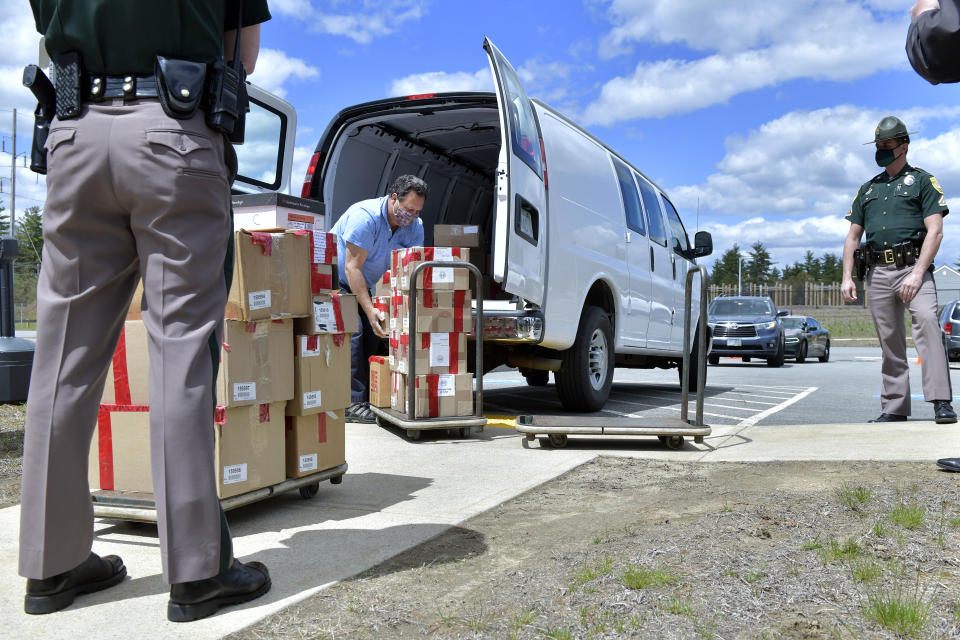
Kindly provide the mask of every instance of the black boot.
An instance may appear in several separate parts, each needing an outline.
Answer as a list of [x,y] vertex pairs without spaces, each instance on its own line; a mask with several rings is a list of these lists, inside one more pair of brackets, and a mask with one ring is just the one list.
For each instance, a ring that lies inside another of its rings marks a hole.
[[881,413],[879,417],[868,421],[868,423],[896,422],[903,421],[907,421],[907,416],[899,415],[895,414]]
[[185,622],[197,620],[214,614],[222,607],[242,603],[256,599],[269,591],[271,584],[268,570],[262,563],[256,562],[242,563],[234,559],[229,569],[209,579],[172,584],[168,604],[168,620],[175,622]]
[[119,556],[109,555],[102,558],[92,552],[87,560],[73,569],[46,579],[27,579],[24,609],[27,614],[48,614],[65,608],[74,602],[75,596],[102,590],[120,583],[126,575],[126,569]]
[[950,401],[946,400],[936,400],[933,402],[935,411],[935,420],[937,424],[948,424],[957,422],[957,415],[951,405]]

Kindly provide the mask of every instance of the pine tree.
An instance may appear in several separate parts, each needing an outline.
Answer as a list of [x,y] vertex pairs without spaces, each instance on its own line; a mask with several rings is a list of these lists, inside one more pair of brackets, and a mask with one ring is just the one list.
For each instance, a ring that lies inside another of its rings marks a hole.
[[734,244],[731,248],[724,252],[714,263],[710,283],[720,285],[736,285],[738,276],[738,260],[740,249],[739,244]]
[[842,279],[842,260],[836,254],[828,253],[822,257],[821,261],[820,280],[825,283],[838,282]]
[[17,260],[18,265],[32,267],[35,272],[38,268],[42,258],[42,250],[43,246],[41,209],[37,206],[32,206],[23,211],[23,216],[18,222],[16,234],[19,245],[19,256]]
[[4,205],[0,205],[0,236],[4,236],[8,234],[10,226],[10,221],[9,214],[4,213],[5,209]]
[[820,280],[821,276],[821,262],[814,256],[813,251],[808,250],[805,255],[803,266],[803,271],[809,279],[816,281]]
[[758,284],[770,284],[777,274],[777,270],[773,266],[772,258],[761,242],[759,240],[751,246],[751,258],[749,264],[744,266],[744,280]]

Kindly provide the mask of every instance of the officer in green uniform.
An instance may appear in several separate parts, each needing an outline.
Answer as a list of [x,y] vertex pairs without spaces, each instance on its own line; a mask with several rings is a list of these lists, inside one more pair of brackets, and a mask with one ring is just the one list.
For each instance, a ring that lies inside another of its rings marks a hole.
[[44,258],[38,287],[37,344],[27,404],[22,489],[19,573],[26,578],[25,612],[43,615],[69,606],[77,595],[111,587],[123,581],[127,570],[119,557],[92,554],[93,517],[87,477],[87,459],[107,370],[137,281],[144,281],[142,314],[149,336],[149,394],[151,466],[164,580],[172,585],[166,614],[171,621],[188,621],[211,615],[221,607],[255,599],[270,589],[269,573],[261,563],[235,561],[229,531],[218,499],[214,457],[214,383],[217,374],[231,245],[230,182],[236,169],[236,157],[226,136],[235,131],[228,120],[241,82],[217,82],[222,78],[242,78],[240,71],[223,69],[225,53],[233,59],[238,36],[240,61],[252,72],[259,46],[259,24],[271,18],[265,0],[172,0],[161,2],[118,0],[30,0],[37,28],[55,65],[56,111],[46,142],[47,197],[44,215]]
[[[901,120],[889,115],[881,120],[875,131],[876,163],[885,170],[861,186],[846,217],[852,225],[844,243],[842,295],[846,301],[856,301],[857,295],[852,276],[856,253],[866,264],[866,292],[882,351],[881,416],[869,422],[903,421],[912,413],[904,318],[904,309],[909,309],[912,318],[914,342],[922,363],[922,380],[925,400],[933,403],[936,423],[956,423],[956,415],[951,405],[951,391],[947,361],[936,311],[937,306],[936,291],[932,276],[932,265],[942,238],[942,219],[948,212],[945,196],[935,177],[923,170],[909,165],[906,159],[910,134]],[[867,243],[862,252],[856,251],[865,231]]]

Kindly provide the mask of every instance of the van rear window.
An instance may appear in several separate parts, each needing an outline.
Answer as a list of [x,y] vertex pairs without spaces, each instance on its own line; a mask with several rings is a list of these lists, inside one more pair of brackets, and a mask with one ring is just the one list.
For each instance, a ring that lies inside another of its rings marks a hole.
[[505,104],[511,137],[511,143],[512,151],[542,179],[543,174],[542,170],[538,128],[532,106],[514,70],[508,61],[496,50],[497,66],[502,74],[503,88],[506,94]]
[[660,204],[654,188],[641,177],[635,175],[637,183],[639,187],[647,218],[650,239],[664,246],[667,246],[667,237],[665,231]]
[[644,226],[642,207],[635,183],[632,176],[632,171],[622,162],[618,158],[613,158],[615,168],[624,204],[627,227],[642,235],[646,235],[645,224]]

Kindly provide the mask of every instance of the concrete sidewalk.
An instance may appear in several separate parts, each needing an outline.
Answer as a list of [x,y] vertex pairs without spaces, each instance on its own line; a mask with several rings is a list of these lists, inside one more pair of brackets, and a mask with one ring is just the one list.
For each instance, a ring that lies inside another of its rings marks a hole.
[[[0,510],[0,564],[6,577],[0,586],[0,616],[4,621],[3,637],[56,639],[63,638],[217,638],[240,629],[331,584],[354,575],[602,454],[689,462],[797,460],[911,460],[931,462],[941,456],[960,455],[960,426],[912,422],[872,425],[813,425],[729,427],[718,429],[699,446],[690,441],[681,451],[668,451],[653,438],[617,439],[571,439],[566,449],[522,449],[519,436],[511,429],[489,428],[478,437],[465,440],[432,440],[410,443],[400,433],[369,425],[347,425],[347,458],[350,468],[341,485],[322,484],[318,496],[304,501],[296,491],[228,513],[238,558],[263,560],[271,570],[273,590],[264,598],[205,620],[181,625],[166,622],[167,589],[160,579],[156,528],[98,521],[94,549],[99,554],[117,553],[124,558],[130,577],[121,586],[80,598],[73,606],[57,614],[35,617],[23,614],[24,580],[16,576],[19,506]],[[478,539],[477,553],[483,552],[483,541]]]

